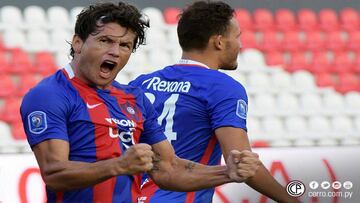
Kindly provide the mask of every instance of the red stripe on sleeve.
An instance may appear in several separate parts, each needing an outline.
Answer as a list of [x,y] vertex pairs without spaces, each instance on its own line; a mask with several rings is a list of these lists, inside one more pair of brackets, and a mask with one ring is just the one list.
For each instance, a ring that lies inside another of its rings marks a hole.
[[57,192],[56,195],[56,203],[62,203],[64,193],[62,192]]
[[[209,141],[208,145],[199,163],[206,165],[208,164],[210,157],[212,153],[217,142],[216,136],[214,135],[213,134]],[[188,192],[185,201],[185,203],[193,203],[195,198],[195,192]]]

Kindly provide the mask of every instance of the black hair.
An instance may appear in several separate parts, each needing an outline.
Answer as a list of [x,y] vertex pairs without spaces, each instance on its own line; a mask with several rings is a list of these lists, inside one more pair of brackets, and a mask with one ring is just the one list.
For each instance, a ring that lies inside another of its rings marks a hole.
[[181,48],[185,51],[194,50],[202,50],[206,47],[209,40],[211,36],[218,34],[224,34],[226,31],[231,19],[234,15],[234,9],[227,4],[223,2],[217,1],[212,2],[210,1],[197,1],[191,5],[186,8],[182,13],[179,20],[177,30],[179,41]]
[[[77,17],[77,20],[75,26],[75,35],[79,36],[84,42],[87,39],[89,35],[95,32],[105,24],[115,22],[122,26],[130,29],[135,32],[136,36],[134,42],[133,51],[135,51],[140,45],[145,44],[145,29],[149,27],[149,22],[146,20],[135,6],[121,2],[117,4],[109,3],[102,3],[91,5],[83,10],[81,12]],[[72,46],[70,50],[70,55],[74,58],[74,51]]]

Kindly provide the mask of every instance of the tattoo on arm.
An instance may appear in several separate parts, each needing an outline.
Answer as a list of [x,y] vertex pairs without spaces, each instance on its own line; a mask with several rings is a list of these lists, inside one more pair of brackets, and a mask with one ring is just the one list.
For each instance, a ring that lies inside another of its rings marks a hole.
[[195,163],[194,162],[190,162],[185,165],[185,169],[190,172],[192,172],[195,166]]
[[154,154],[153,161],[153,169],[152,167],[151,172],[156,172],[160,170],[159,164],[161,160],[160,155],[158,152],[154,152],[155,156]]

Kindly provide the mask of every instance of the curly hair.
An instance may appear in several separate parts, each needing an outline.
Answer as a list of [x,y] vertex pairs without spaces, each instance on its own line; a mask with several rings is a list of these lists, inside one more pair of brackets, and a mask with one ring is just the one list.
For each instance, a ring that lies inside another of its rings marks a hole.
[[226,31],[231,19],[234,15],[234,9],[227,4],[223,2],[215,1],[214,2],[208,1],[198,1],[187,7],[182,13],[179,20],[177,30],[179,41],[181,47],[184,51],[195,50],[202,50],[206,47],[209,40],[211,36],[218,34],[224,34]]
[[[114,22],[122,26],[130,29],[135,32],[136,36],[134,41],[133,52],[141,45],[145,44],[145,29],[149,27],[149,22],[146,20],[135,6],[121,2],[117,4],[109,3],[102,3],[91,5],[83,10],[81,12],[77,17],[77,20],[75,26],[75,35],[78,35],[84,42],[88,37],[89,35],[97,32],[99,28],[106,24]],[[70,55],[74,58],[74,51],[72,46],[70,50]]]

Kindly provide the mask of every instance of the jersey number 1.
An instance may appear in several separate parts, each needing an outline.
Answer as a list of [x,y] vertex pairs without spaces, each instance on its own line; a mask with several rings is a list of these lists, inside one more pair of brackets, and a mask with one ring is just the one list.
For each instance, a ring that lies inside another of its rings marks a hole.
[[[176,107],[176,103],[179,97],[179,94],[171,94],[171,95],[164,103],[164,107],[162,111],[162,112],[158,118],[158,121],[159,125],[162,125],[163,120],[166,119],[165,130],[165,134],[167,138],[169,141],[170,142],[177,139],[177,133],[175,132],[173,132],[173,125],[174,121],[173,118],[175,113]],[[153,105],[156,99],[154,94],[150,93],[145,93],[145,94],[148,98]]]

